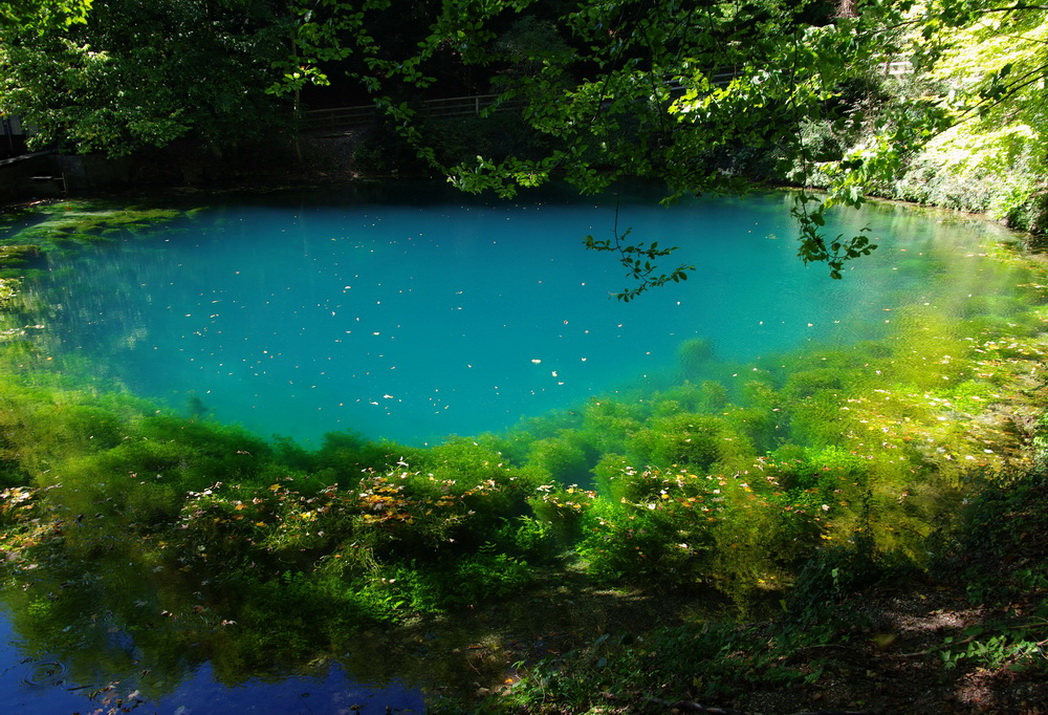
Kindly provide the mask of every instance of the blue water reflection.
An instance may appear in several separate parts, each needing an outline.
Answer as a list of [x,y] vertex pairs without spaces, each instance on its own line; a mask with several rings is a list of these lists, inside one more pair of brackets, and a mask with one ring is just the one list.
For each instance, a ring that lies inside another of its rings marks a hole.
[[294,676],[269,680],[249,679],[233,687],[217,682],[208,662],[195,669],[166,696],[146,700],[135,686],[137,673],[100,673],[98,682],[84,683],[71,680],[65,664],[47,655],[31,656],[24,651],[24,645],[13,631],[5,613],[0,610],[0,702],[5,713],[30,713],[51,715],[96,712],[138,712],[165,715],[200,715],[218,713],[321,713],[328,715],[407,713],[423,713],[425,709],[421,691],[396,683],[374,686],[354,682],[339,665],[323,666],[314,676]]

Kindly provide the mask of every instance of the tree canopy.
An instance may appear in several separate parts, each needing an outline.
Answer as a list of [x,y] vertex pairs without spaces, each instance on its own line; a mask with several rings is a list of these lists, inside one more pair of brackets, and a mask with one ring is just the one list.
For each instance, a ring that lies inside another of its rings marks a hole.
[[23,115],[35,127],[37,144],[53,144],[70,151],[125,155],[146,147],[161,146],[187,136],[218,148],[256,137],[274,121],[275,99],[265,93],[271,66],[287,50],[279,18],[266,2],[195,0],[106,0],[94,3],[83,23],[36,26],[30,23],[4,28],[0,53],[0,102],[4,111]]
[[84,22],[92,0],[4,0],[0,5],[0,25],[7,29],[34,29],[40,31],[58,26],[67,26],[73,23]]

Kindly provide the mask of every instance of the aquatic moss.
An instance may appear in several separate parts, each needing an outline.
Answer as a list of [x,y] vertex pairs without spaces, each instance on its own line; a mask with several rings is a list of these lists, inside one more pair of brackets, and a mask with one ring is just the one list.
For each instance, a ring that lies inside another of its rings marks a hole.
[[36,246],[46,251],[70,243],[90,243],[138,236],[159,226],[169,225],[177,219],[192,216],[195,211],[184,211],[179,209],[141,206],[117,206],[111,203],[99,201],[60,201],[37,206],[36,221],[28,225],[14,224],[2,242],[8,245],[19,243],[28,246]]
[[18,291],[19,281],[9,278],[0,277],[0,309],[3,309],[8,302],[16,295]]
[[6,271],[12,269],[21,269],[39,264],[42,256],[39,247],[32,245],[0,245],[0,271]]

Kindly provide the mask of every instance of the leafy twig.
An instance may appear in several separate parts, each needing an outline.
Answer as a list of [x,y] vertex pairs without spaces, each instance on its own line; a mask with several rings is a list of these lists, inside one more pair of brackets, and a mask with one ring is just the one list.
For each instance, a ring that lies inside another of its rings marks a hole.
[[627,269],[626,276],[636,281],[636,286],[625,288],[614,296],[624,302],[629,302],[651,288],[659,287],[669,282],[677,283],[688,279],[688,271],[694,271],[696,266],[681,264],[669,273],[660,273],[656,261],[673,253],[678,247],[660,247],[657,241],[647,244],[643,242],[634,244],[625,242],[633,228],[627,228],[623,233],[618,230],[619,208],[616,204],[613,239],[599,240],[588,234],[584,240],[586,249],[617,252],[620,264]]

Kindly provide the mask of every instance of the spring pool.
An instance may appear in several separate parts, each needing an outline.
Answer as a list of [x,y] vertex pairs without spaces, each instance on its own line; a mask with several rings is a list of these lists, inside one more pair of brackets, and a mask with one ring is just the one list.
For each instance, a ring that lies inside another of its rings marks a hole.
[[[47,325],[57,352],[85,355],[106,366],[136,393],[163,400],[175,409],[241,424],[262,435],[281,434],[309,443],[328,431],[349,430],[367,437],[421,446],[444,437],[502,430],[523,418],[575,405],[591,397],[679,378],[681,343],[702,338],[720,361],[749,361],[807,344],[845,344],[879,336],[897,308],[995,294],[1009,286],[1008,268],[985,257],[1005,232],[984,223],[882,205],[836,216],[826,232],[852,234],[867,224],[880,249],[848,266],[843,280],[832,281],[824,265],[805,266],[798,260],[787,195],[771,194],[740,199],[692,199],[664,208],[646,194],[583,200],[550,193],[525,202],[488,202],[427,185],[391,189],[225,201],[145,236],[97,246],[51,260],[52,281],[38,288],[56,309]],[[632,285],[613,255],[585,250],[583,237],[611,238],[615,226],[632,228],[631,241],[680,246],[661,269],[694,264],[689,280],[651,291],[626,304],[613,296]]]

